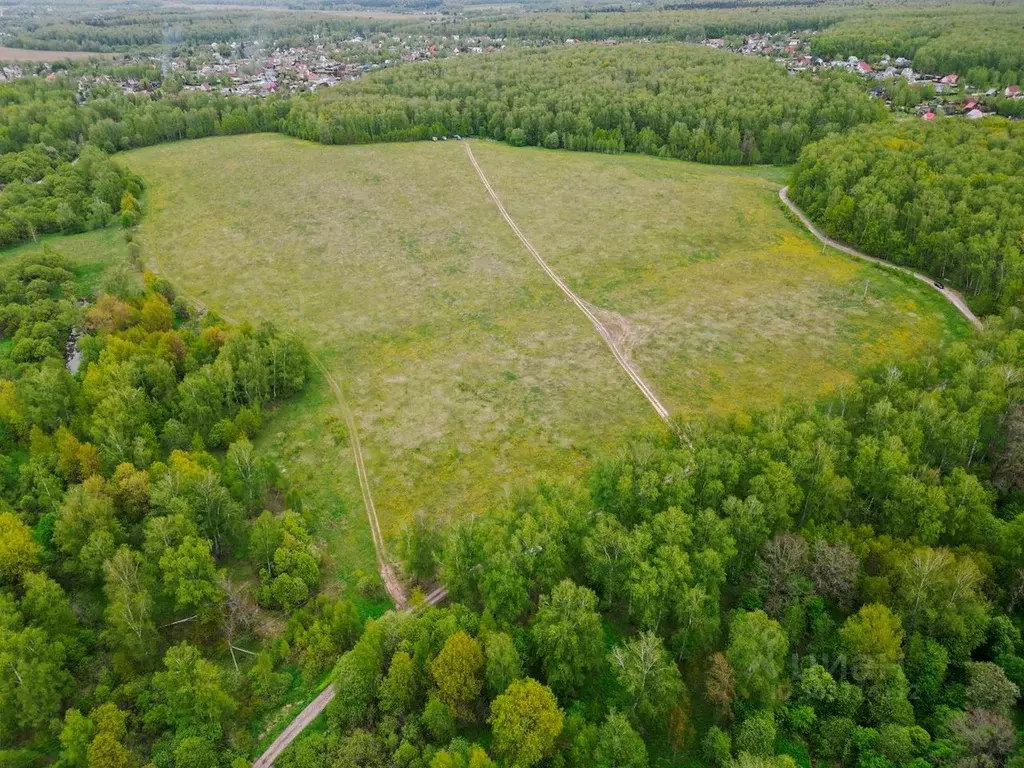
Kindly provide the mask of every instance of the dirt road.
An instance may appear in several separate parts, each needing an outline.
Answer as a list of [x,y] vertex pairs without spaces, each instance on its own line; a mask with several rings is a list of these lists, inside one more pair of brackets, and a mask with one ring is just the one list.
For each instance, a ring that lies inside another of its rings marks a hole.
[[[404,589],[386,558],[386,553],[367,477],[353,416],[339,384],[320,359],[313,354],[314,362],[330,384],[341,407],[347,424],[365,506],[374,542],[379,568],[388,591],[399,610],[410,611],[439,604],[447,598],[447,589],[441,585],[425,595],[422,603],[415,607],[409,605]],[[335,688],[331,683],[311,702],[301,712],[278,736],[261,756],[252,764],[252,768],[271,768],[278,757],[299,735],[311,723],[318,717],[335,697]]]
[[464,145],[468,156],[477,174],[503,218],[527,250],[550,278],[590,321],[608,346],[616,360],[655,410],[662,420],[669,422],[669,411],[660,401],[652,389],[635,369],[617,342],[615,336],[597,316],[593,308],[573,291],[551,268],[517,225],[509,214],[478,163],[468,142]]
[[905,267],[894,264],[892,262],[865,254],[830,238],[819,230],[813,223],[788,197],[788,187],[783,187],[779,192],[779,197],[817,239],[831,247],[861,259],[909,274],[926,283],[939,292],[975,327],[980,330],[983,326],[982,321],[973,313],[962,296],[956,291],[948,287],[938,288],[935,279],[927,275]]
[[[404,611],[415,610],[409,605],[405,591],[388,559],[367,475],[355,420],[339,383],[319,357],[311,351],[312,359],[331,387],[345,418],[363,500],[373,540],[379,569],[386,588],[397,609]],[[278,736],[261,756],[252,764],[252,768],[271,768],[274,762],[305,728],[317,718],[334,698],[335,690],[333,684],[328,686],[311,702],[298,715]],[[441,585],[425,595],[424,600],[416,609],[439,604],[447,598],[447,589]],[[199,298],[180,292],[205,313],[205,305]],[[159,263],[151,257],[149,266],[160,274]],[[234,319],[222,312],[221,316],[229,322],[236,323]]]
[[[282,732],[259,758],[252,763],[252,768],[272,768],[274,762],[280,755],[298,736],[303,730],[319,716],[334,698],[336,694],[335,687],[331,683],[311,702],[300,713]],[[407,606],[402,610],[410,611],[429,606],[434,606],[445,600],[448,594],[445,587],[439,586],[426,595],[423,602],[415,608]]]
[[278,757],[307,726],[322,712],[335,696],[335,690],[333,685],[329,685],[293,720],[262,755],[252,764],[252,768],[270,768]]
[[[399,610],[404,609],[408,600],[404,588],[394,571],[393,567],[388,559],[365,467],[356,425],[353,414],[344,396],[341,386],[322,361],[314,352],[310,351],[310,356],[328,382],[343,413],[348,431],[361,492],[373,540],[378,567],[388,593]],[[188,299],[202,312],[208,311],[205,305],[199,298],[180,291],[178,294]],[[161,274],[160,266],[157,260],[151,257],[149,261],[150,266],[157,274]],[[230,323],[237,324],[236,320],[223,312],[218,314]]]
[[387,555],[365,467],[354,416],[345,399],[340,385],[321,360],[314,354],[312,358],[330,385],[341,408],[348,428],[349,438],[365,508],[373,539],[379,570],[387,591],[398,609],[405,609],[407,602],[407,597],[403,586],[397,577]]

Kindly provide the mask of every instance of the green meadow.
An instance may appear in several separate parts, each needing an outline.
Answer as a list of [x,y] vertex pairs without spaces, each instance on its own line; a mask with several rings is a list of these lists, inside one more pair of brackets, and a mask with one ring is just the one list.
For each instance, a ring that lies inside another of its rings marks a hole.
[[[459,142],[335,147],[312,144],[277,135],[252,135],[155,146],[119,156],[147,182],[146,211],[137,238],[148,265],[209,307],[236,321],[270,320],[305,340],[342,384],[362,441],[368,475],[386,538],[417,511],[441,518],[479,513],[520,483],[579,472],[595,457],[636,433],[663,427],[585,318],[541,271],[491,204]],[[473,142],[475,155],[513,218],[549,263],[604,319],[615,324],[637,370],[674,414],[723,413],[821,393],[851,378],[856,367],[890,355],[913,355],[929,343],[968,334],[967,324],[929,287],[826,249],[784,215],[776,195],[783,179],[774,170],[721,168],[643,157],[558,152]],[[342,583],[376,567],[341,409],[326,383],[318,377],[301,397],[270,415],[259,445],[282,464],[325,523],[330,569]],[[82,264],[82,280],[93,282],[124,247],[117,230],[52,240],[51,245]]]

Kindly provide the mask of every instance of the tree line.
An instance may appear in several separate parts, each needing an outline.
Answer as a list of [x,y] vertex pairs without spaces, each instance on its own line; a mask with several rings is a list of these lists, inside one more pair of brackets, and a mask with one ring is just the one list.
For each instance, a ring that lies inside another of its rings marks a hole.
[[[155,98],[124,96],[117,84],[94,85],[88,99],[81,103],[76,94],[77,75],[92,68],[73,68],[52,83],[40,78],[26,78],[0,87],[0,248],[50,233],[70,234],[106,227],[120,215],[133,221],[142,192],[142,181],[106,155],[108,153],[182,139],[278,129],[288,104],[275,99],[264,101],[167,90]],[[160,73],[151,67],[145,70],[158,83]]]
[[150,70],[154,94],[124,96],[116,83],[93,84],[83,101],[77,92],[77,75],[96,67],[73,67],[53,82],[31,77],[0,88],[0,247],[48,233],[69,234],[105,226],[119,213],[126,194],[138,201],[142,182],[91,148],[111,153],[168,141],[265,131],[283,132],[308,140],[336,144],[415,140],[456,133],[491,137],[512,143],[604,152],[639,152],[723,164],[793,162],[804,144],[859,123],[880,119],[884,112],[853,83],[839,78],[791,78],[770,62],[741,59],[722,52],[682,46],[639,45],[602,48],[587,47],[515,51],[386,70],[322,95],[253,99],[184,91],[174,82],[160,88],[158,70]]
[[392,21],[352,18],[309,12],[298,13],[262,12],[257,8],[250,10],[227,9],[212,7],[208,9],[136,8],[105,9],[102,15],[75,7],[46,17],[12,18],[3,20],[8,34],[4,44],[21,48],[51,50],[113,52],[117,53],[150,51],[166,53],[178,47],[236,40],[243,41],[260,40],[266,45],[303,45],[312,43],[315,36],[327,39],[342,39],[410,26],[423,26],[411,16],[409,21]]
[[[266,408],[299,392],[309,377],[310,361],[304,346],[270,326],[232,326],[211,314],[202,315],[163,280],[147,274],[145,291],[127,289],[94,297],[77,295],[74,265],[46,249],[7,262],[0,275],[0,515],[0,764],[13,765],[53,763],[70,768],[244,766],[254,746],[249,722],[278,706],[289,692],[316,685],[336,655],[356,641],[363,622],[352,603],[320,595],[319,511],[306,508],[275,466],[253,446]],[[79,330],[80,369],[73,374],[65,364],[65,345],[73,328]],[[272,642],[263,642],[261,626],[271,616],[282,626]]]
[[982,120],[903,121],[863,127],[841,139],[831,138],[805,148],[795,168],[791,186],[792,198],[831,235],[877,256],[921,270],[962,289],[979,313],[998,312],[1012,306],[1020,307],[1024,294],[1024,136],[1020,123],[994,118]]
[[772,63],[703,48],[669,45],[573,46],[514,51],[486,57],[465,57],[385,70],[316,99],[295,101],[283,127],[291,135],[327,143],[351,143],[455,133],[489,137],[515,144],[607,152],[638,152],[719,164],[792,163],[804,144],[822,136],[885,117],[881,106],[867,99],[857,84],[839,77],[794,78]]
[[[66,8],[48,17],[5,17],[6,44],[21,48],[108,52],[177,51],[180,47],[230,41],[260,40],[264,45],[308,45],[317,42],[346,40],[356,35],[367,37],[382,33],[427,35],[438,39],[455,36],[487,36],[529,43],[561,42],[568,38],[599,40],[611,37],[623,40],[649,39],[699,41],[707,37],[824,28],[850,15],[850,7],[789,5],[784,2],[770,6],[714,9],[656,10],[558,12],[554,11],[515,12],[474,10],[470,13],[447,13],[442,16],[379,19],[333,16],[308,7],[292,13],[267,13],[254,6],[250,9],[196,8],[183,13],[179,9],[131,8],[108,10],[99,20],[95,11],[83,13],[81,8]],[[435,0],[402,3],[404,10],[425,10],[436,6]],[[387,3],[367,0],[356,5],[379,8]]]
[[[485,516],[444,527],[426,516],[409,521],[398,542],[405,573],[425,585],[438,578],[449,590],[452,606],[384,616],[365,627],[352,603],[319,595],[318,517],[252,445],[266,405],[300,390],[309,373],[302,346],[267,327],[232,326],[211,315],[201,316],[163,280],[148,275],[145,292],[113,291],[80,308],[71,264],[46,251],[11,262],[0,276],[0,335],[14,342],[0,359],[0,665],[0,729],[11,761],[57,753],[61,766],[243,767],[255,749],[248,723],[279,703],[297,680],[312,687],[328,669],[338,691],[325,729],[303,739],[278,761],[285,768],[337,765],[366,767],[631,766],[691,760],[718,768],[792,768],[798,764],[1008,766],[1018,754],[1013,724],[1024,674],[1020,614],[1024,599],[1024,437],[1020,313],[990,320],[985,335],[914,359],[877,366],[821,401],[685,424],[661,437],[638,439],[599,459],[585,477],[554,480],[512,491]],[[87,328],[78,374],[65,368],[63,343],[70,328]],[[282,611],[283,633],[261,644],[256,629],[268,611]]]

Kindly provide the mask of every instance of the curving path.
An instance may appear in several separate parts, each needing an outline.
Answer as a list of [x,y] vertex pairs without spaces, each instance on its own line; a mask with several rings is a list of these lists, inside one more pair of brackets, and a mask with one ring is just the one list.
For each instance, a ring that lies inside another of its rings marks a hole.
[[[316,353],[310,350],[310,356],[331,387],[346,421],[361,491],[373,540],[380,573],[389,594],[399,610],[408,611],[438,604],[447,598],[447,589],[441,585],[425,595],[423,602],[415,608],[409,606],[404,588],[388,559],[365,467],[354,416],[345,398],[340,384]],[[293,719],[261,756],[254,761],[251,768],[271,768],[278,757],[301,733],[304,729],[318,717],[335,697],[335,688],[331,683]],[[207,309],[201,299],[179,291],[179,295],[186,297],[202,311]],[[160,266],[155,258],[150,258],[150,265],[156,273],[161,273]],[[235,319],[222,312],[221,317],[232,323],[238,323]]]
[[335,690],[333,685],[329,685],[289,724],[262,755],[253,762],[252,768],[270,768],[278,757],[294,740],[326,707],[335,698]]
[[[407,598],[404,588],[388,559],[365,467],[354,416],[344,396],[341,386],[317,354],[309,349],[311,358],[331,387],[337,401],[342,410],[347,426],[362,497],[370,527],[380,574],[387,591],[398,609],[402,609],[406,606]],[[179,291],[179,295],[188,299],[204,313],[208,310],[201,298]],[[161,274],[160,266],[155,258],[150,258],[149,262],[154,272]],[[221,317],[235,325],[238,321],[225,313],[220,311]],[[285,335],[297,336],[285,330]]]
[[818,240],[835,249],[861,259],[909,274],[926,283],[943,295],[974,327],[980,330],[983,326],[982,321],[973,313],[960,293],[953,289],[946,287],[941,288],[937,285],[935,279],[925,274],[880,258],[871,256],[845,245],[829,237],[820,231],[814,224],[788,197],[788,186],[784,186],[779,191],[779,196],[782,201],[800,220],[804,225]]

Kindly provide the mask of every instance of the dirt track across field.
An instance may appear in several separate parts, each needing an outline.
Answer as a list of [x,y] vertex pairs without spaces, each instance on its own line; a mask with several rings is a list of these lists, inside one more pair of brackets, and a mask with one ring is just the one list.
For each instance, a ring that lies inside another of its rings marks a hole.
[[[405,609],[407,602],[407,596],[404,588],[388,558],[365,467],[354,416],[344,396],[341,386],[322,361],[314,352],[310,351],[311,357],[331,387],[345,418],[364,505],[370,527],[380,574],[389,595],[398,609]],[[185,293],[178,292],[203,312],[207,311],[205,304],[198,298]],[[157,274],[161,273],[159,263],[151,257],[150,266]],[[232,323],[238,323],[235,319],[220,311],[220,316]]]
[[[400,611],[410,611],[439,604],[447,598],[447,588],[439,586],[424,596],[423,602],[414,607],[409,604],[403,586],[396,576],[393,567],[388,561],[366,473],[353,415],[345,399],[340,385],[320,359],[313,354],[313,360],[331,386],[342,409],[348,428],[364,503],[374,542],[380,572],[389,594]],[[312,701],[297,716],[253,763],[251,768],[272,768],[274,762],[281,754],[301,733],[311,723],[324,711],[336,695],[334,685],[330,684]]]
[[465,148],[468,156],[477,174],[502,217],[513,231],[523,245],[550,278],[590,321],[609,348],[618,363],[649,402],[662,420],[669,422],[669,411],[659,400],[653,390],[634,368],[627,355],[627,350],[620,348],[619,338],[599,318],[597,314],[598,310],[578,296],[554,271],[543,258],[511,217],[488,180],[472,151],[470,144],[466,141]]
[[405,590],[388,559],[365,467],[356,424],[352,412],[345,399],[340,385],[321,360],[314,353],[313,360],[330,385],[341,408],[348,428],[349,436],[364,504],[373,539],[379,570],[387,591],[398,609],[406,608],[407,600]]
[[909,274],[926,283],[938,291],[976,328],[980,330],[983,326],[982,321],[973,313],[960,293],[953,289],[946,287],[940,288],[936,283],[936,279],[927,275],[880,258],[874,257],[858,251],[835,240],[822,233],[804,213],[788,198],[788,186],[780,189],[779,196],[782,201],[800,220],[804,225],[818,240],[831,247],[861,259]]

